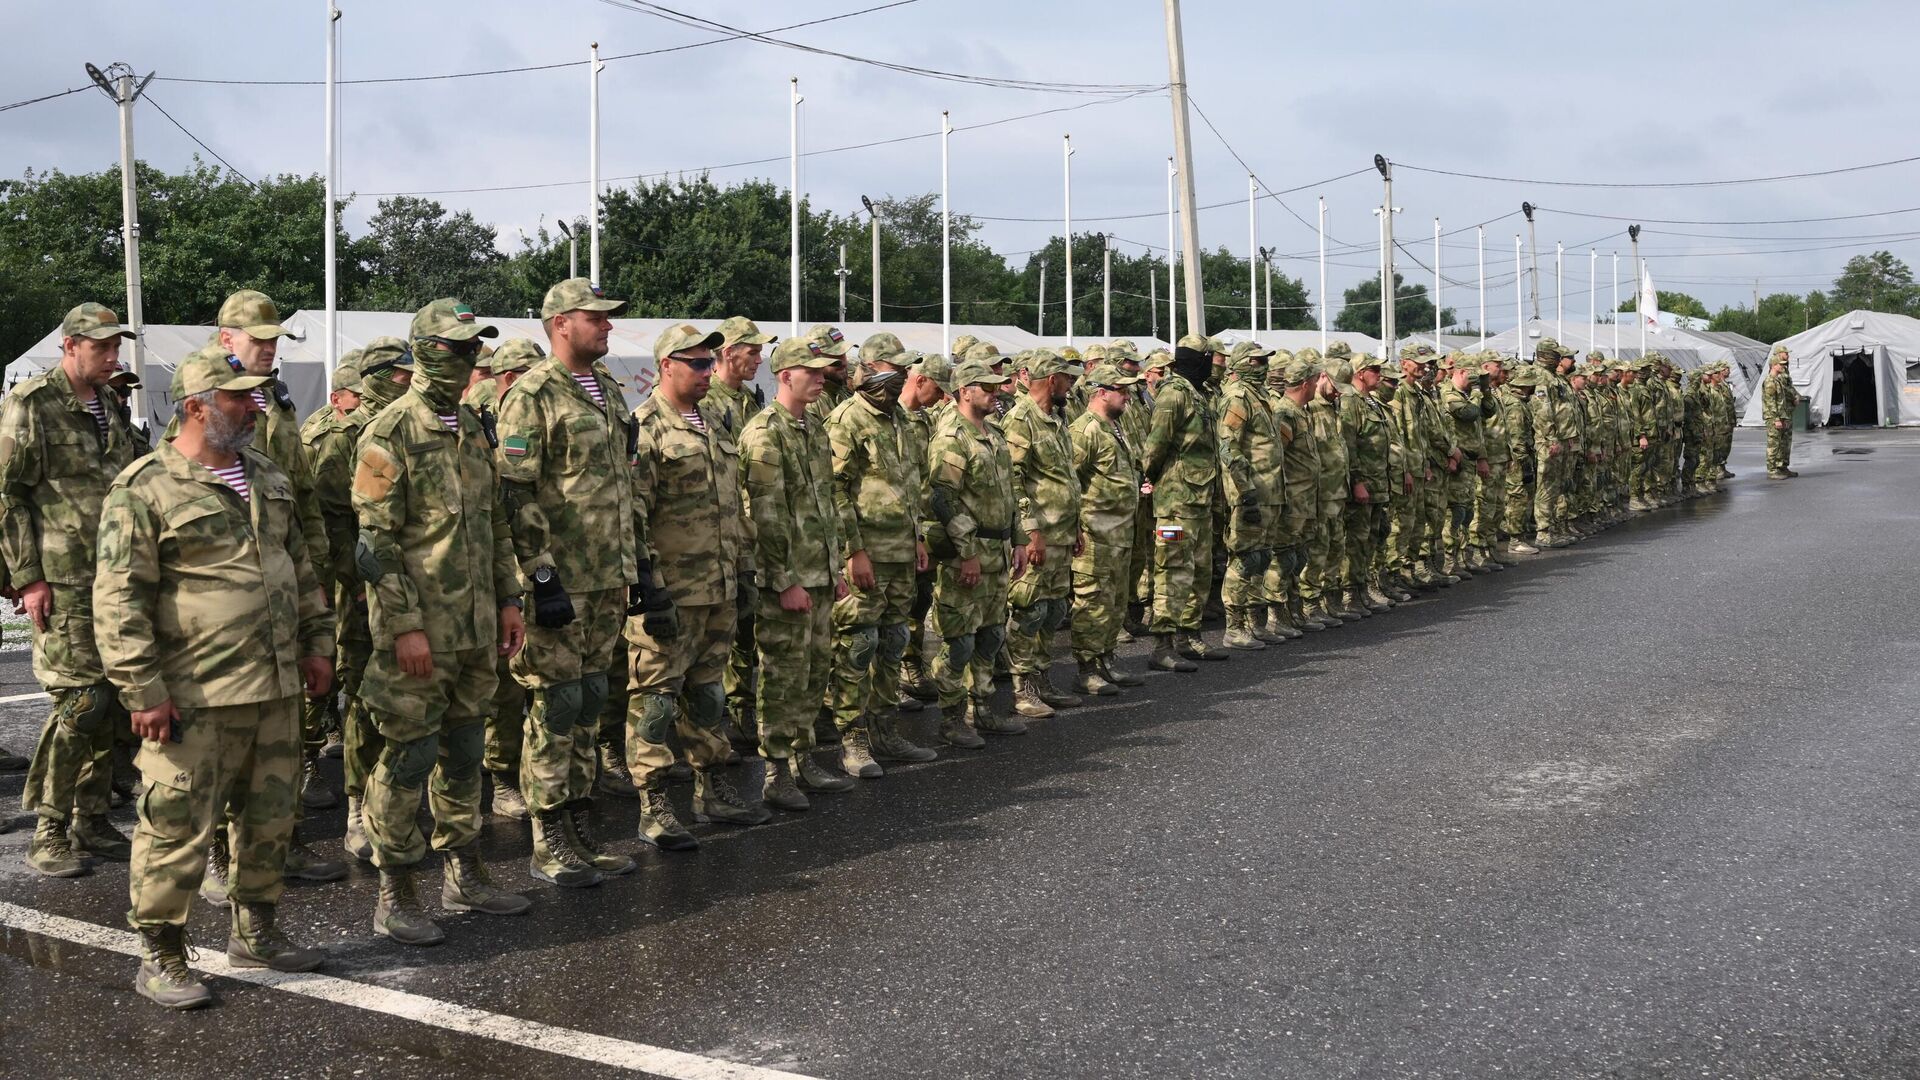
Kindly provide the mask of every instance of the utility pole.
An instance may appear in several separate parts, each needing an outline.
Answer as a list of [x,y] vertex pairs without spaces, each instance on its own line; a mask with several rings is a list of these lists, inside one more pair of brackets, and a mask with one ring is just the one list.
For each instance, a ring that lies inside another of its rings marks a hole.
[[797,75],[790,78],[790,319],[791,325],[790,336],[798,337],[800,333],[801,305],[800,217],[798,187],[798,123],[800,106],[804,98],[799,94]]
[[1112,336],[1111,321],[1111,234],[1103,233],[1103,273],[1102,278],[1103,300],[1103,338],[1110,340]]
[[870,198],[862,194],[861,201],[871,218],[871,288],[872,322],[878,323],[882,321],[880,234],[877,210]]
[[1384,199],[1382,217],[1382,262],[1383,344],[1389,351],[1389,356],[1397,338],[1397,276],[1394,269],[1394,248],[1392,216],[1401,209],[1393,205],[1391,164],[1383,155],[1375,154],[1374,164],[1383,177],[1384,187]]
[[1256,258],[1257,250],[1257,179],[1249,172],[1248,179],[1249,250],[1249,321],[1250,333],[1257,335],[1259,331],[1259,294]]
[[[1205,310],[1192,153],[1189,127],[1187,86],[1179,0],[1164,0],[1170,71],[1169,83],[1173,120],[1173,133],[1177,163],[1181,224],[1185,249],[1188,255],[1185,273],[1189,334],[1206,335]],[[1177,327],[1170,327],[1169,338],[1178,335]]]
[[[124,63],[113,63],[104,73],[89,62],[85,69],[96,86],[118,105],[122,180],[123,242],[127,295],[127,324],[135,333],[131,370],[144,381],[144,348],[135,155],[133,141],[132,107],[154,75],[150,73],[135,84],[132,69]],[[145,392],[135,388],[130,399],[130,411],[146,425]]]
[[572,230],[564,218],[556,218],[556,225],[568,239],[569,245],[569,278],[578,278],[578,239],[573,229]]
[[1036,329],[1036,336],[1044,336],[1045,316],[1045,294],[1048,265],[1048,259],[1042,258],[1040,266],[1038,308],[1038,319]]
[[1071,215],[1071,158],[1074,153],[1069,135],[1063,135],[1063,179],[1064,201],[1063,207],[1064,239],[1065,330],[1066,344],[1071,347],[1074,335],[1073,312],[1073,275]]
[[1178,311],[1177,260],[1178,244],[1176,235],[1175,184],[1178,172],[1173,157],[1168,157],[1167,162],[1167,217],[1169,302],[1169,316],[1167,341],[1172,342],[1178,337]]
[[1531,263],[1531,279],[1530,288],[1533,320],[1541,319],[1538,284],[1539,273],[1533,212],[1535,208],[1530,202],[1523,202],[1522,209],[1528,228],[1528,246]]
[[1158,308],[1157,285],[1158,278],[1157,273],[1149,273],[1150,295],[1150,337],[1158,339]]
[[1271,293],[1271,249],[1260,247],[1259,254],[1264,270],[1264,285],[1265,328],[1267,332],[1273,331]]
[[589,278],[596,284],[600,283],[602,268],[599,229],[601,189],[600,180],[600,119],[598,79],[604,65],[599,62],[597,41],[590,44],[589,57],[590,96],[589,171],[590,204],[589,209]]
[[839,247],[839,264],[836,274],[839,280],[839,288],[838,321],[842,324],[846,323],[847,279],[850,272],[846,266],[847,250],[846,246],[843,242]]

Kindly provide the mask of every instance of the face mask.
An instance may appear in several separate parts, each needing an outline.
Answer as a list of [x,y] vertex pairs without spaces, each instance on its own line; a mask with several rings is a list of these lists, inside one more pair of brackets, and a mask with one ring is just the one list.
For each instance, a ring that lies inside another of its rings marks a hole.
[[388,372],[381,373],[364,379],[358,391],[362,400],[361,409],[370,410],[369,415],[373,415],[404,393],[406,388],[393,381]]
[[1396,384],[1383,381],[1375,388],[1374,395],[1383,402],[1391,402],[1394,398],[1397,388]]
[[1211,360],[1208,354],[1185,348],[1176,348],[1175,357],[1171,367],[1173,372],[1192,384],[1197,389],[1204,390],[1207,379],[1211,372]]
[[890,413],[898,402],[905,383],[897,371],[882,372],[868,371],[860,381],[855,391],[870,404],[883,413]]
[[415,339],[412,349],[415,360],[415,376],[412,384],[437,411],[451,411],[455,409],[470,380],[477,356],[458,356],[438,344],[422,339]]

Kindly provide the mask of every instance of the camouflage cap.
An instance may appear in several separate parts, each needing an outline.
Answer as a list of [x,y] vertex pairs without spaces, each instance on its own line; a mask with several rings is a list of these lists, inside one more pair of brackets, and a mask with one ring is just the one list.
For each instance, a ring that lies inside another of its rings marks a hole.
[[976,340],[963,352],[956,350],[955,355],[959,363],[978,362],[990,366],[1002,363],[1005,359],[994,344]]
[[1432,358],[1435,353],[1433,347],[1424,343],[1409,343],[1402,346],[1399,351],[1399,359],[1404,362],[1433,363]]
[[1561,345],[1557,340],[1550,338],[1543,338],[1536,344],[1534,352],[1536,358],[1552,358],[1556,359],[1571,358],[1575,356],[1575,352]]
[[1590,350],[1586,357],[1587,360],[1591,362],[1606,360],[1605,354],[1597,348]]
[[859,359],[862,363],[876,362],[901,363],[899,359],[907,350],[895,334],[888,332],[879,332],[869,336],[859,347]]
[[70,310],[62,321],[61,338],[83,337],[99,340],[114,338],[136,338],[134,331],[121,324],[116,312],[98,303],[89,302],[81,304]]
[[810,338],[788,338],[777,345],[768,364],[774,374],[793,368],[804,368],[824,370],[844,361],[844,354],[830,354],[818,351]]
[[1111,349],[1117,348],[1138,354],[1139,350],[1138,344],[1131,339],[1121,338],[1116,338],[1107,343],[1107,347]]
[[1051,349],[1041,348],[1032,351],[1021,365],[1031,379],[1045,378],[1058,374],[1077,376],[1081,375],[1084,369],[1080,364],[1073,362]]
[[652,350],[657,362],[689,349],[702,348],[714,349],[720,347],[723,337],[718,330],[703,333],[690,323],[682,323],[666,328],[656,339]]
[[[1286,367],[1285,378],[1288,384],[1297,386],[1312,381],[1324,372],[1318,360],[1317,350],[1302,349]],[[1309,352],[1314,353],[1313,357],[1307,356]]]
[[216,348],[202,348],[180,362],[174,371],[169,394],[177,402],[187,397],[213,390],[246,391],[270,385],[275,380],[270,376],[247,376],[230,364],[223,350]]
[[1351,384],[1354,368],[1349,359],[1342,358],[1327,369],[1329,374],[1335,383],[1343,385]]
[[565,279],[552,286],[545,294],[541,311],[542,319],[576,310],[605,312],[612,316],[621,314],[628,306],[626,301],[607,297],[601,287],[586,277]]
[[1143,367],[1148,370],[1163,369],[1171,366],[1173,359],[1172,353],[1163,349],[1157,349],[1148,354],[1143,363]]
[[1213,339],[1198,334],[1187,334],[1178,339],[1176,347],[1209,354],[1216,351]]
[[291,335],[280,323],[280,316],[272,300],[263,293],[255,290],[241,290],[228,296],[220,307],[217,318],[217,327],[241,329],[252,337],[263,340]]
[[743,316],[733,316],[722,321],[716,330],[722,335],[722,346],[743,345],[765,345],[775,340],[774,336],[762,333],[754,322]]
[[1078,360],[1084,367],[1090,368],[1098,362],[1109,358],[1111,346],[1103,343],[1094,343],[1079,351]]
[[144,384],[140,376],[129,369],[121,369],[113,373],[109,378],[108,384],[123,390],[143,388]]
[[356,349],[346,352],[331,372],[330,391],[353,391],[363,384],[364,377],[360,364],[363,350]]
[[410,339],[437,338],[452,341],[468,341],[476,337],[495,338],[500,334],[496,326],[479,324],[470,306],[454,298],[442,298],[422,307],[413,318],[409,331]]
[[1539,385],[1543,376],[1543,372],[1537,365],[1529,364],[1524,364],[1519,366],[1508,377],[1507,381],[1508,385],[1523,387],[1534,387]]
[[399,367],[412,368],[414,360],[406,342],[399,338],[390,336],[382,336],[369,341],[361,351],[360,365],[364,376],[372,376]]
[[968,360],[957,366],[952,375],[954,389],[977,385],[998,385],[1010,381],[1007,376],[994,373],[989,365],[976,360]]
[[1129,374],[1113,362],[1102,362],[1091,369],[1084,379],[1085,385],[1093,388],[1124,389],[1143,382],[1139,376]]
[[546,353],[538,343],[528,338],[515,338],[502,343],[484,366],[487,370],[496,375],[525,370],[546,357]]
[[1326,358],[1331,359],[1349,357],[1353,354],[1351,347],[1344,339],[1330,342],[1325,352]]
[[1230,366],[1236,365],[1242,360],[1249,357],[1257,358],[1260,362],[1265,362],[1274,355],[1274,350],[1265,347],[1256,342],[1244,341],[1234,345],[1228,354],[1228,362]]
[[1399,384],[1405,377],[1404,373],[1396,366],[1387,366],[1382,358],[1374,358],[1372,366],[1378,367],[1382,381]]
[[969,334],[964,334],[952,340],[951,347],[951,356],[955,358],[964,358],[968,352],[979,340],[976,336]]
[[839,328],[826,324],[816,324],[808,330],[804,340],[815,355],[828,356],[838,359],[844,359],[849,348],[843,333]]
[[952,392],[954,366],[948,357],[935,353],[923,354],[909,366],[909,371],[920,374],[931,381],[942,390],[948,393]]
[[1370,353],[1360,353],[1353,359],[1352,366],[1355,372],[1370,369],[1385,371],[1387,367],[1385,360]]
[[1771,358],[1770,362],[1776,362],[1789,356],[1789,352],[1784,345],[1775,345],[1770,354]]
[[1303,360],[1313,364],[1318,365],[1322,362],[1323,358],[1319,350],[1310,346],[1295,352],[1294,360]]
[[1080,363],[1083,358],[1079,350],[1070,345],[1066,345],[1055,351],[1061,358],[1071,363]]

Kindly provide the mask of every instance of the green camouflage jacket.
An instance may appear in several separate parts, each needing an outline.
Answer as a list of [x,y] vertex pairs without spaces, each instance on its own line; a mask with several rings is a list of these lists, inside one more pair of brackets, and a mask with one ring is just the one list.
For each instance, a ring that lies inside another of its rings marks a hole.
[[1074,470],[1081,491],[1080,511],[1081,527],[1086,534],[1097,541],[1131,536],[1136,517],[1141,510],[1141,477],[1137,448],[1120,423],[1107,421],[1089,410],[1073,421],[1069,430],[1073,454]]
[[930,447],[928,519],[923,525],[931,547],[951,546],[953,560],[979,558],[983,573],[1005,572],[1009,565],[1009,542],[1017,525],[1012,462],[1004,439],[992,423],[979,430],[955,408],[944,409]]
[[606,405],[598,407],[560,360],[549,357],[534,364],[500,398],[496,426],[496,459],[515,552],[523,576],[541,567],[553,566],[562,587],[575,594],[622,589],[637,581],[636,522],[633,461],[638,439],[637,422],[628,412],[620,385],[603,363],[595,362],[592,371]]
[[1320,469],[1318,445],[1313,433],[1313,425],[1304,408],[1283,394],[1269,391],[1277,433],[1282,443],[1283,511],[1289,539],[1301,540],[1319,515],[1318,480]]
[[736,390],[717,377],[711,380],[708,392],[702,403],[706,411],[713,415],[723,429],[737,438],[744,430],[748,421],[766,406],[752,385],[743,383],[741,388]]
[[1499,410],[1509,461],[1532,462],[1534,453],[1534,439],[1531,412],[1528,401],[1524,400],[1511,388],[1504,386],[1494,393]]
[[241,705],[297,697],[305,691],[298,660],[314,656],[333,658],[332,618],[308,555],[290,481],[265,455],[251,449],[241,450],[251,496],[245,501],[213,472],[164,443],[117,476],[102,508],[98,568],[94,578],[94,635],[106,674],[128,710],[153,708],[168,700],[184,708]]
[[146,452],[146,447],[123,419],[112,389],[99,389],[108,420],[105,438],[61,366],[16,385],[0,408],[0,548],[13,589],[42,582],[84,587],[93,583],[101,507],[112,482],[121,469]]
[[457,433],[448,429],[419,391],[409,390],[377,415],[360,437],[351,498],[360,525],[356,556],[368,585],[369,625],[376,646],[388,647],[399,634],[423,629],[430,648],[438,654],[497,644],[499,607],[522,592],[491,449],[474,412],[460,405]]
[[1503,466],[1511,460],[1511,454],[1507,432],[1508,418],[1500,403],[1497,392],[1490,387],[1474,389],[1472,397],[1482,416],[1484,457],[1492,466]]
[[1252,490],[1259,505],[1277,507],[1284,501],[1284,458],[1270,397],[1263,385],[1236,374],[1225,383],[1218,402],[1219,416],[1216,433],[1222,458],[1224,493],[1228,506],[1238,506],[1245,492]]
[[1440,405],[1444,414],[1450,420],[1456,448],[1460,450],[1463,464],[1478,460],[1486,454],[1486,442],[1481,409],[1476,394],[1460,391],[1449,380],[1440,390]]
[[315,413],[303,427],[305,446],[314,476],[313,494],[328,541],[323,562],[315,562],[315,569],[330,592],[342,587],[354,594],[361,585],[354,558],[359,523],[352,503],[351,484],[355,469],[358,437],[373,415],[372,405],[365,405],[345,415],[330,407]]
[[849,555],[863,550],[874,563],[914,563],[918,538],[923,468],[913,423],[897,405],[888,416],[857,394],[838,406],[827,420],[827,433],[832,452],[833,494],[841,539]]
[[1191,383],[1170,371],[1154,390],[1153,407],[1142,452],[1144,472],[1154,485],[1153,497],[1154,513],[1160,517],[1171,517],[1210,509],[1219,469],[1218,453],[1211,411]]
[[1763,419],[1770,421],[1782,419],[1792,419],[1794,412],[1802,397],[1793,384],[1789,373],[1767,375],[1762,384],[1762,403]]
[[697,406],[708,430],[699,432],[655,391],[633,412],[639,424],[635,468],[637,542],[653,563],[657,585],[667,590],[678,606],[734,603],[739,575],[751,571],[751,539],[740,492],[740,453],[736,434],[726,431],[703,405]]
[[1361,394],[1356,391],[1353,396],[1354,401],[1356,440],[1349,467],[1353,483],[1367,485],[1370,505],[1381,506],[1390,504],[1396,492],[1396,482],[1404,471],[1397,466],[1395,423],[1387,405],[1370,394]]
[[1027,534],[1038,532],[1049,546],[1072,545],[1079,531],[1080,486],[1074,467],[1073,452],[1066,419],[1058,414],[1046,414],[1031,397],[1022,395],[1004,419],[1001,427],[1013,468],[1020,531],[1017,542],[1025,542]]
[[1316,479],[1316,495],[1323,515],[1338,513],[1349,498],[1350,462],[1347,441],[1340,421],[1338,403],[1317,396],[1309,400],[1306,410],[1318,452],[1319,470]]
[[777,403],[750,419],[740,439],[741,472],[746,508],[753,529],[753,561],[761,588],[779,592],[796,585],[810,589],[832,587],[837,579],[841,552],[833,479],[833,458],[821,418],[811,415],[799,420]]

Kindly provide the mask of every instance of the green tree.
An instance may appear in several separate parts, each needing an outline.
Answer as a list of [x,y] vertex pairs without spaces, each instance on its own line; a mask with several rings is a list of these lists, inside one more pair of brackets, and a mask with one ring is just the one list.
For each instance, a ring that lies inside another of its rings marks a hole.
[[[1361,333],[1377,338],[1381,336],[1381,277],[1377,274],[1344,291],[1342,308],[1334,320],[1334,329]],[[1402,334],[1430,331],[1435,322],[1435,309],[1425,284],[1408,284],[1396,270],[1394,308],[1396,332]],[[1440,312],[1442,325],[1451,324],[1457,316],[1453,308],[1445,308]]]
[[439,202],[408,196],[399,196],[381,200],[364,236],[353,245],[361,271],[357,288],[345,296],[343,307],[380,311],[413,311],[440,297],[458,297],[483,313],[502,316],[519,314],[521,297],[504,271],[508,257],[496,247],[496,229],[475,220],[470,212],[449,213]]
[[1911,314],[1920,309],[1920,289],[1916,288],[1913,273],[1905,262],[1883,250],[1867,255],[1858,255],[1849,259],[1833,286],[1831,301],[1837,311],[1859,310]]
[[[940,322],[942,289],[941,220],[937,193],[899,197],[889,196],[875,201],[874,208],[880,222],[883,315],[886,321]],[[952,266],[953,319],[960,323],[1022,323],[1018,280],[1005,261],[977,238],[980,223],[966,215],[954,215],[950,222],[950,259]],[[844,242],[848,251],[848,319],[872,321],[871,220],[862,213],[835,220],[828,241],[836,247]]]
[[[1713,318],[1712,314],[1702,302],[1689,294],[1656,289],[1656,296],[1660,311],[1664,314],[1687,316],[1705,321]],[[1637,292],[1636,297],[1622,301],[1617,311],[1622,312],[1632,312],[1636,310]]]

